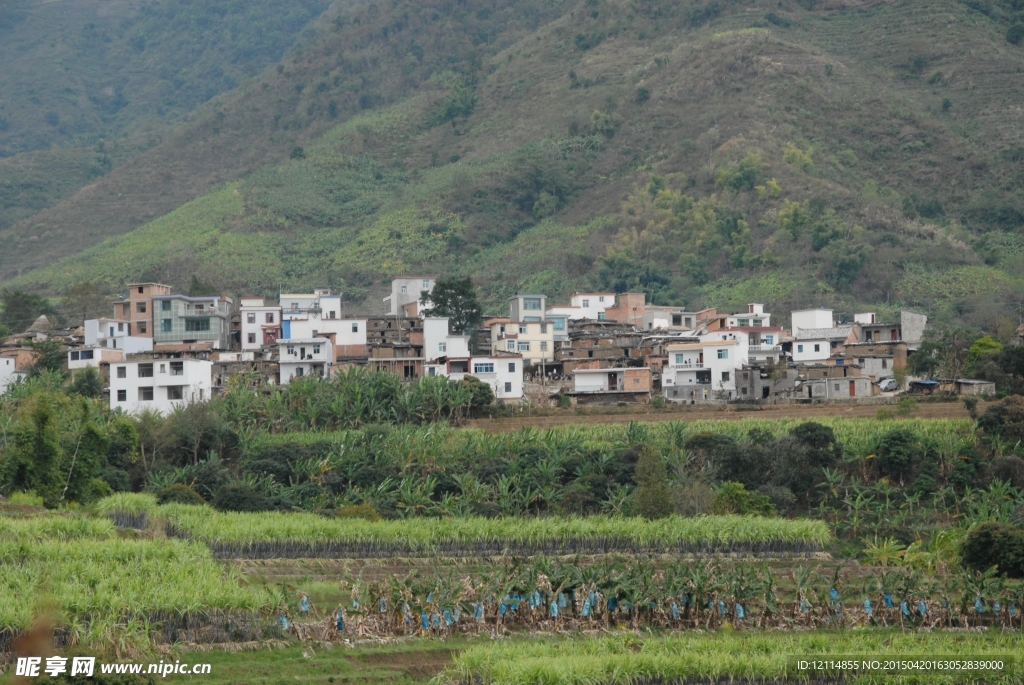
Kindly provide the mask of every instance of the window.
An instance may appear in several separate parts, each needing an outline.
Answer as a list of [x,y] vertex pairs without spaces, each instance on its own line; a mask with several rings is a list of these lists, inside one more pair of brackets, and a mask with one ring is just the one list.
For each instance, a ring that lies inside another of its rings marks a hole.
[[739,319],[737,323],[738,323],[738,326],[749,326],[750,324],[750,320],[748,319]]
[[727,359],[728,357],[728,349],[718,349],[717,352],[717,358],[720,359]]
[[351,326],[351,332],[356,333],[358,333],[359,328],[358,323],[352,323]]
[[118,332],[124,332],[124,324],[122,323],[118,323]]
[[540,328],[540,332],[541,334],[545,334],[548,332],[547,329],[548,328],[546,323],[541,323]]
[[834,384],[834,389],[835,391],[839,391],[840,387],[841,386],[837,383]]
[[140,363],[138,366],[138,378],[148,378],[153,377],[154,373],[154,365],[151,363]]
[[136,309],[138,313],[146,313],[146,303],[144,302],[138,302],[136,305]]
[[273,313],[267,313],[265,316],[265,322],[271,324],[273,324],[275,320],[275,317]]
[[401,286],[401,293],[406,294],[407,294],[408,290],[407,286],[403,286],[405,285]]
[[255,324],[256,320],[256,314],[254,313],[247,313],[246,318],[247,323],[250,324]]
[[528,327],[524,325],[520,325],[518,328],[518,333],[523,335],[527,334],[528,330]]
[[814,352],[820,352],[820,344],[814,344]]
[[70,354],[69,358],[71,361],[75,361],[80,359],[80,353],[76,351],[72,351]]
[[188,332],[210,331],[210,318],[185,318],[185,330]]
[[94,350],[86,350],[81,352],[81,360],[92,360],[94,357]]
[[543,353],[544,352],[548,351],[548,343],[545,341],[541,341],[540,344],[540,349]]
[[428,370],[428,374],[431,378],[436,376],[436,368],[434,367],[429,367]]
[[336,312],[332,310],[329,313],[329,319],[336,319]]
[[173,328],[172,323],[172,319],[161,319],[161,333],[168,333],[172,332]]
[[314,345],[313,348],[313,354],[315,355],[319,355],[320,353],[320,345]]
[[640,379],[639,377],[635,377],[631,380],[633,380],[633,384],[638,384],[640,383]]
[[430,289],[430,282],[428,279],[424,279],[423,281],[422,279],[422,290],[426,290]]
[[680,365],[684,364],[684,354],[682,353],[676,353],[675,356],[675,363],[676,365]]
[[523,303],[523,308],[526,310],[541,310],[541,302],[540,298],[524,298]]
[[772,335],[766,335],[763,340],[765,345],[771,346],[774,344],[773,341],[774,339]]
[[439,342],[438,345],[438,351],[441,352],[446,352],[446,342]]
[[582,302],[582,307],[585,308],[589,308],[590,304],[589,303],[589,299],[583,299]]
[[295,354],[295,346],[291,344],[288,344],[286,348],[286,353],[289,355],[294,356]]
[[118,366],[116,370],[116,377],[122,379],[127,377],[126,367],[122,366]]
[[138,390],[138,401],[153,401],[154,394],[153,391],[153,387],[140,387]]
[[801,344],[797,346],[797,349],[798,353],[803,353],[804,351],[804,346]]
[[602,303],[605,301],[605,300],[604,296],[599,296],[598,301]]
[[171,309],[171,302],[168,300],[163,300],[165,301],[161,301],[161,311],[170,311]]
[[184,396],[184,390],[183,386],[167,386],[167,400],[183,400]]
[[132,335],[131,323],[127,323],[125,328],[125,332],[130,336]]
[[144,292],[144,287],[140,286],[137,289],[138,294],[143,294]]
[[507,348],[509,351],[513,351],[516,349],[516,345],[515,341],[511,340],[507,340]]
[[299,377],[304,375],[304,368],[300,366],[301,367],[297,367],[295,372],[295,376]]
[[117,402],[127,402],[127,390],[123,389],[119,389],[121,390],[117,390]]
[[494,373],[494,363],[475,363],[473,369],[474,367],[474,373]]
[[247,342],[250,344],[255,344],[256,342],[256,337],[255,333],[249,333],[247,336]]
[[170,362],[170,376],[184,376],[184,364],[181,360],[176,362]]
[[748,393],[748,388],[744,387],[743,387],[741,391],[743,395],[749,394]]
[[688,317],[687,316],[684,320],[684,324],[687,328],[692,327],[692,319]]
[[883,369],[887,369],[887,361],[888,360],[884,359],[882,361],[882,367]]
[[165,374],[166,372],[166,364],[160,364],[159,367],[159,373],[161,374]]
[[553,322],[553,330],[558,331],[565,331],[565,319],[554,319]]
[[512,362],[508,364],[508,370],[511,374],[516,372],[516,363]]
[[130,316],[130,304],[124,304],[122,307],[122,315],[128,317],[126,316]]
[[865,364],[865,359],[863,358],[859,358],[858,361],[859,365],[860,365],[863,367]]
[[758,319],[754,319],[752,324],[756,327],[758,327],[762,326],[762,320]]
[[601,311],[599,312],[598,313],[598,320],[605,320],[606,318],[605,312]]
[[530,351],[530,343],[528,342],[519,342],[518,345],[518,350],[521,352],[526,351],[526,352]]
[[138,333],[143,334],[147,332],[147,322],[138,322]]
[[292,302],[291,305],[291,311],[293,312],[297,312],[299,308],[298,303],[296,302]]
[[722,372],[722,381],[727,383],[730,379],[730,372]]
[[512,391],[512,383],[510,382],[505,382],[504,387],[504,392],[507,393],[511,393]]

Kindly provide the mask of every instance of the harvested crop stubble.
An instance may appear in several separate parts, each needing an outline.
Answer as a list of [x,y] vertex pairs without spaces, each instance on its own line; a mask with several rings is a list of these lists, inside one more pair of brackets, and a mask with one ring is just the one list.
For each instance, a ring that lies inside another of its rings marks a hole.
[[356,557],[433,554],[466,556],[504,552],[557,554],[561,553],[658,552],[702,553],[736,551],[775,553],[815,551],[832,539],[828,526],[818,521],[736,516],[674,517],[653,521],[636,518],[593,517],[583,518],[515,518],[415,519],[373,522],[355,519],[328,519],[313,514],[272,512],[256,513],[219,513],[208,508],[185,505],[165,505],[159,512],[169,520],[168,534],[200,540],[209,544],[217,557],[261,558],[313,556]]
[[[490,644],[471,647],[457,656],[452,665],[434,681],[435,685],[478,683],[489,685],[523,685],[537,683],[558,683],[562,685],[625,685],[629,683],[744,683],[827,682],[796,671],[794,662],[797,657],[832,659],[855,656],[874,659],[928,655],[974,659],[1018,656],[1022,645],[1019,636],[998,634],[898,633],[887,631],[854,633],[748,634],[690,635],[643,639],[630,634],[611,637]],[[859,675],[844,682],[932,685],[975,682],[998,684],[1020,683],[1024,677],[1024,668],[1015,657],[1000,674],[980,677],[976,674],[903,672],[897,679],[885,674]],[[839,682],[832,676],[827,683]]]

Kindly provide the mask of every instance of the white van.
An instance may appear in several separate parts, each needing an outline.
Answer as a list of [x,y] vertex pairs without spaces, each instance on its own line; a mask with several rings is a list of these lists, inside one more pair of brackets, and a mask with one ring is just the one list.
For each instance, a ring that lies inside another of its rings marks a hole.
[[880,390],[884,392],[888,392],[898,390],[899,385],[895,378],[890,377],[890,378],[881,379],[878,383]]

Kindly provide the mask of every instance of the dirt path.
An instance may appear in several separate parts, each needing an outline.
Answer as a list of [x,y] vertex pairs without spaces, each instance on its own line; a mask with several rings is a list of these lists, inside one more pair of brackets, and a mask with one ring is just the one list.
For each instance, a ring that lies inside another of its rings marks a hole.
[[[659,411],[646,407],[599,413],[573,413],[493,419],[470,420],[466,426],[492,432],[508,432],[528,427],[542,429],[571,424],[608,424],[635,421],[652,422],[709,419],[729,420],[789,418],[806,419],[818,417],[874,418],[885,405],[778,405],[738,410],[732,406],[710,408],[704,407],[683,408]],[[968,418],[968,412],[962,403],[958,402],[922,403],[913,413],[914,418],[944,419],[959,418]],[[984,403],[979,403],[978,411],[984,411]],[[891,411],[895,411],[895,407],[886,407]]]

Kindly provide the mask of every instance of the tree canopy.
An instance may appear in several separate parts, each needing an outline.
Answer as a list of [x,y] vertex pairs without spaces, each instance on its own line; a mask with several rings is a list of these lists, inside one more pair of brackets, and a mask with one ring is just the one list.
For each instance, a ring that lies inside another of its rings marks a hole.
[[450,330],[461,333],[471,330],[482,321],[482,310],[477,298],[477,294],[470,277],[460,279],[456,278],[438,280],[431,293],[424,293],[420,301],[426,308],[422,311],[425,317],[448,317]]

